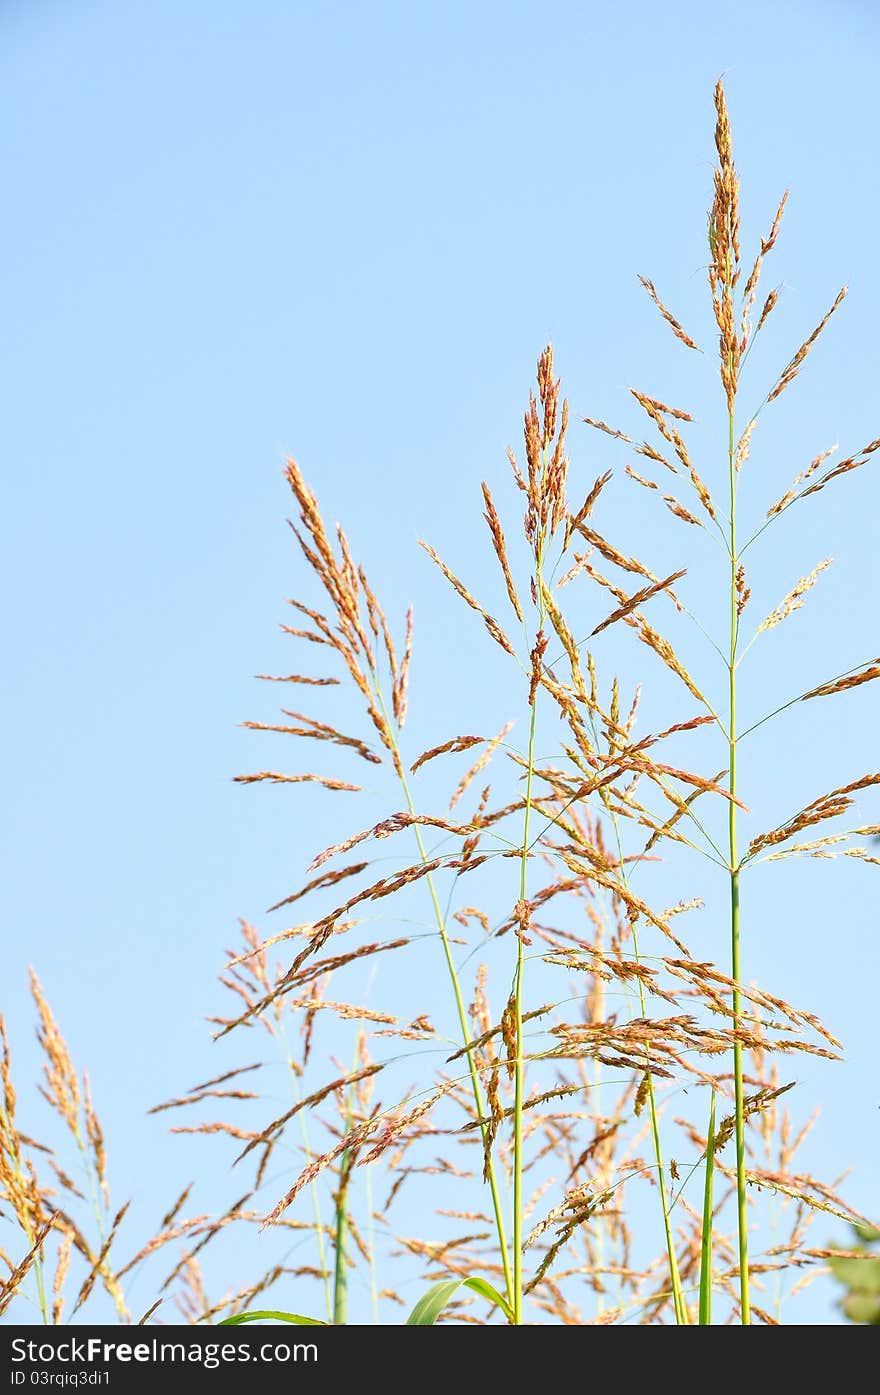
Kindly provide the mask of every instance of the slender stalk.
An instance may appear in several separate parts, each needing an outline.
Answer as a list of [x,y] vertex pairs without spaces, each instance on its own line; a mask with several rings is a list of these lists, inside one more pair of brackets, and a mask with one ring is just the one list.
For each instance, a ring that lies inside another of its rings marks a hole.
[[336,1203],[335,1225],[336,1233],[335,1241],[333,1325],[345,1325],[347,1321],[347,1260],[346,1245],[347,1239],[348,1205],[347,1195],[353,1158],[347,1149],[342,1156]]
[[[659,1127],[659,1113],[657,1108],[653,1077],[650,1071],[650,1053],[646,1048],[645,1061],[648,1077],[648,1098],[652,1140],[663,1219],[665,1240],[670,1273],[674,1309],[677,1325],[688,1325],[689,1321],[672,1233],[669,1201]],[[622,881],[627,887],[628,879],[624,856],[618,815],[612,810],[611,814],[618,850]],[[644,984],[640,977],[637,981],[640,1012],[642,1019],[648,1016]],[[632,930],[633,950],[636,963],[641,963],[637,931],[634,924]]]
[[[741,997],[739,987],[741,977],[739,864],[737,846],[737,810],[735,801],[737,790],[736,674],[738,633],[737,580],[738,559],[736,540],[736,488],[734,411],[731,405],[728,414],[729,419],[730,545],[731,567],[730,582],[729,717],[728,725],[729,747],[729,863],[730,891],[731,975],[734,982],[732,1001],[734,1031],[738,1034],[741,1024]],[[737,1037],[734,1042],[735,1124],[737,1187],[737,1214],[741,1317],[743,1326],[750,1323],[746,1182],[745,1165],[742,1045]]]
[[367,1208],[370,1263],[369,1267],[370,1275],[370,1291],[371,1305],[374,1325],[379,1325],[379,1300],[377,1282],[375,1252],[375,1230],[372,1179],[372,1169],[366,1168],[365,1195]]
[[[87,1145],[78,1122],[72,1131],[80,1154],[89,1192],[98,1232],[99,1250],[103,1248],[108,1234],[101,1203],[98,1178],[88,1152]],[[130,1322],[130,1316],[126,1308],[122,1292],[110,1269],[106,1262],[99,1267],[99,1272],[106,1281],[105,1285],[116,1309],[119,1321],[123,1324]]]
[[[314,1178],[310,1184],[313,1207],[315,1232],[317,1241],[319,1264],[323,1282],[325,1306],[328,1322],[333,1322],[333,1313],[330,1280],[330,1272],[327,1264],[324,1241],[324,1228],[321,1217],[320,1198],[317,1183]],[[277,1030],[285,1054],[287,1066],[293,1082],[295,1098],[298,1104],[303,1100],[300,1080],[283,1023],[279,1020]],[[305,1111],[299,1110],[299,1117],[305,1155],[310,1162],[313,1156],[309,1142]]]
[[[514,986],[514,1025],[516,1045],[516,1058],[514,1070],[514,1116],[513,1223],[514,1289],[513,1305],[515,1325],[522,1325],[522,1261],[523,1107],[525,1083],[525,1066],[522,1034],[523,1030],[522,1014],[524,981],[524,938],[521,932],[517,937],[517,955]],[[537,690],[532,686],[529,732],[523,837],[520,859],[520,901],[525,902],[527,897],[530,819],[532,808],[532,794],[534,774],[537,707]],[[538,608],[538,634],[542,634],[546,613],[543,574],[544,548],[544,533],[539,531],[535,544],[535,584]],[[547,463],[545,450],[542,457],[542,486],[546,475]]]
[[[514,987],[516,1056],[515,1069],[514,1124],[514,1189],[513,1206],[514,1300],[513,1304],[515,1325],[522,1324],[522,1178],[523,1170],[522,1125],[525,1078],[522,1036],[522,1012],[524,973],[524,942],[521,934],[517,938],[517,957]],[[531,710],[529,737],[523,843],[520,868],[520,900],[525,901],[527,894],[527,869],[529,850],[529,830],[533,776],[537,702],[534,694]],[[538,585],[539,595],[541,589],[539,558],[538,571]],[[540,609],[543,622],[543,602]]]
[[[482,1090],[473,1052],[466,1053],[471,1084],[484,1150],[488,1157],[488,1177],[493,1206],[494,1219],[502,1258],[508,1302],[514,1308],[514,1281],[511,1268],[500,1196],[491,1152],[486,1149],[486,1129]],[[466,1044],[471,1038],[466,1010],[448,936],[445,919],[437,893],[433,875],[429,873],[426,877],[435,917],[454,994],[462,1041]],[[374,689],[387,723],[394,749],[396,768],[409,813],[415,816],[416,810],[396,741],[375,670],[372,671]],[[415,824],[413,829],[423,865],[429,861],[419,825]]]
[[713,1087],[711,1097],[705,1166],[704,1203],[703,1207],[699,1304],[699,1325],[711,1325],[712,1289],[712,1238],[714,1159],[715,1111],[715,1091]]

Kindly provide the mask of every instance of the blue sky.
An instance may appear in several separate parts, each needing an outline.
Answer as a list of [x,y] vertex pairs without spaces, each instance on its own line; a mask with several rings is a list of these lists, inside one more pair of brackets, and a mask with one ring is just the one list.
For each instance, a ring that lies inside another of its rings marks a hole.
[[[787,186],[790,206],[768,282],[786,289],[754,381],[767,383],[846,283],[851,295],[775,418],[757,434],[748,502],[760,500],[768,472],[778,495],[819,450],[839,440],[845,454],[876,436],[876,16],[868,3],[707,6],[613,6],[512,4],[74,3],[6,0],[0,7],[5,213],[1,230],[4,640],[3,993],[21,1080],[35,1070],[25,967],[35,964],[79,1062],[88,1065],[108,1136],[114,1189],[160,1214],[169,1191],[201,1163],[144,1116],[148,1106],[213,1073],[217,1057],[203,1018],[219,1004],[214,982],[241,915],[272,931],[263,909],[295,886],[312,854],[339,834],[339,806],[326,797],[233,785],[232,775],[270,762],[267,740],[237,725],[278,709],[252,675],[289,666],[283,598],[302,590],[282,461],[296,455],[330,519],[340,518],[390,612],[416,605],[411,752],[509,717],[479,627],[453,605],[415,539],[426,536],[479,592],[497,585],[481,530],[480,479],[502,495],[538,353],[549,339],[572,406],[572,495],[624,456],[579,423],[586,414],[634,426],[626,386],[713,411],[712,358],[685,363],[635,279],[646,274],[696,337],[712,344],[703,267],[712,160],[712,86],[724,72],[744,201],[744,246],[754,248]],[[760,871],[762,902],[746,969],[796,1003],[819,1010],[847,1044],[843,1067],[798,1066],[807,1108],[822,1105],[812,1161],[825,1178],[849,1169],[852,1204],[877,1213],[875,867],[814,862]],[[755,567],[764,613],[825,555],[837,565],[761,657],[764,693],[780,700],[878,653],[877,476],[867,466],[780,528]],[[745,765],[777,814],[876,767],[876,701],[869,685],[834,709],[796,718],[784,742],[766,732]],[[632,553],[656,545],[651,523],[619,506]],[[808,1321],[834,1322],[830,1290],[818,1285]]]

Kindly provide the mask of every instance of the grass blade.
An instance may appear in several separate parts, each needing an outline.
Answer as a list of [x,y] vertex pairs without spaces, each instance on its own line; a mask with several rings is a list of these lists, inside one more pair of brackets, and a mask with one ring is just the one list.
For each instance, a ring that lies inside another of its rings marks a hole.
[[477,1276],[464,1279],[443,1280],[433,1285],[416,1303],[406,1321],[406,1325],[433,1325],[459,1288],[464,1286],[495,1304],[502,1310],[510,1322],[514,1322],[514,1314],[509,1302],[487,1281]]
[[226,1319],[221,1320],[217,1325],[241,1325],[257,1321],[269,1321],[284,1322],[299,1325],[327,1325],[324,1321],[302,1315],[273,1310],[259,1310],[235,1315]]

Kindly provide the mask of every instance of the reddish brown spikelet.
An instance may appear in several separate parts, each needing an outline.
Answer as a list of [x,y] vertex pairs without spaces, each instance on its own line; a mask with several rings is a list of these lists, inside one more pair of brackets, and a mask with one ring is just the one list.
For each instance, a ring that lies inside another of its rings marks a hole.
[[412,765],[410,769],[413,774],[424,764],[442,754],[461,752],[484,742],[485,738],[477,736],[460,736],[452,739],[440,745],[423,752]]
[[282,708],[285,715],[305,724],[301,727],[282,724],[271,724],[249,721],[239,724],[248,729],[271,731],[331,742],[353,750],[364,759],[371,763],[380,764],[382,759],[371,751],[360,739],[347,736],[337,731],[336,729],[298,712]]
[[689,348],[700,352],[698,345],[688,336],[679,323],[661,301],[652,282],[639,274],[638,280],[646,290],[677,338]]
[[737,599],[736,604],[737,617],[741,616],[748,601],[751,593],[750,588],[746,587],[745,565],[741,563],[737,568],[735,582]]
[[256,674],[257,678],[264,681],[279,682],[288,682],[319,686],[339,685],[339,680],[335,678],[316,678],[296,674],[282,675]]
[[313,774],[286,775],[281,773],[268,771],[260,771],[251,774],[232,777],[234,782],[247,784],[266,780],[276,783],[294,783],[309,782],[319,784],[323,787],[331,790],[354,791],[360,791],[363,787],[358,785]]
[[634,389],[630,389],[631,393],[658,425],[662,432],[671,443],[674,439],[671,434],[666,435],[666,427],[661,418],[667,416],[685,422],[693,422],[693,416],[684,410],[673,408],[659,400],[650,397]]
[[772,289],[766,297],[755,332],[756,334],[760,330],[775,307],[778,301],[779,293],[777,289]]
[[0,1317],[6,1310],[20,1285],[34,1263],[39,1261],[42,1251],[42,1247],[55,1222],[54,1215],[39,1230],[30,1249],[19,1263],[13,1267],[8,1279],[0,1282]]
[[531,394],[524,422],[524,434],[528,474],[523,483],[528,498],[524,524],[526,540],[536,549],[541,548],[548,534],[552,535],[566,515],[565,489],[568,461],[565,451],[565,438],[568,421],[568,403],[564,401],[559,412],[559,380],[554,376],[552,346],[548,345],[538,360],[537,378],[541,408],[540,419],[536,398]]
[[634,621],[640,637],[645,644],[652,648],[665,665],[678,676],[695,698],[705,704],[705,699],[694,681],[679,660],[670,644],[654,630],[640,613],[636,612],[630,619]]
[[482,491],[486,507],[484,515],[490,530],[494,549],[503,573],[509,599],[518,619],[523,622],[523,614],[513,579],[508,558],[505,538],[499,517],[487,483],[482,482]]
[[117,1303],[117,1306],[123,1305],[118,1283],[107,1267],[107,1258],[111,1247],[130,1203],[124,1203],[114,1218],[109,1233],[79,1291],[72,1312],[76,1312],[87,1300],[93,1290],[96,1280],[101,1276],[108,1291]]
[[[710,493],[700,477],[690,457],[685,443],[678,430],[664,420],[665,416],[688,422],[694,420],[688,413],[674,409],[631,388],[631,393],[652,419],[663,437],[672,445],[679,460],[687,472],[704,508],[711,518],[715,519],[716,513]],[[669,462],[660,457],[670,469]]]
[[532,941],[527,934],[531,924],[531,903],[525,899],[520,899],[514,909],[514,917],[518,927],[516,931],[517,938],[526,946],[530,946]]
[[506,1067],[508,1076],[511,1080],[514,1078],[519,1051],[519,1046],[516,1025],[516,997],[512,994],[507,1003],[503,1012],[500,1026],[502,1041],[504,1045],[506,1054]]
[[64,1285],[69,1269],[73,1239],[70,1234],[65,1234],[60,1241],[57,1256],[55,1273],[53,1281],[53,1295],[52,1318],[53,1326],[61,1323],[64,1305]]
[[676,581],[686,574],[686,570],[682,569],[672,574],[663,580],[651,584],[634,593],[626,602],[614,611],[591,632],[591,637],[598,634],[612,624],[625,617],[642,604],[659,592],[664,591]]
[[530,706],[534,705],[536,692],[541,681],[544,656],[549,640],[542,628],[538,634],[530,656],[531,660],[531,675],[528,701]]
[[609,470],[597,478],[590,490],[582,506],[575,515],[569,515],[566,524],[564,548],[567,548],[572,533],[590,514],[602,490],[612,477],[612,471]]
[[671,513],[686,523],[692,525],[702,527],[702,523],[683,505],[673,495],[663,495],[663,499]]
[[[741,346],[743,353],[750,338],[749,317],[757,292],[757,288],[764,257],[773,247],[777,239],[789,191],[785,190],[779,205],[768,238],[761,240],[761,247],[743,292],[743,308],[741,326],[742,341]],[[765,310],[762,314],[755,333],[760,329],[772,307],[765,304]],[[774,297],[775,304],[775,292],[771,292]]]
[[106,1171],[106,1153],[103,1132],[93,1106],[88,1076],[85,1072],[83,1077],[84,1089],[84,1109],[87,1137],[92,1153],[96,1177],[104,1199],[105,1205],[109,1208],[110,1202]]
[[394,682],[393,693],[393,707],[395,718],[400,729],[404,726],[407,710],[407,693],[409,672],[412,654],[413,626],[413,613],[411,605],[407,611],[404,655],[399,672]]
[[[591,545],[604,557],[625,571],[643,576],[652,583],[659,580],[647,567],[636,559],[624,555],[605,538],[587,525],[582,523],[578,525],[578,530]],[[625,601],[626,597],[622,597],[621,604]]]
[[78,1078],[70,1057],[69,1051],[43,993],[42,986],[33,968],[29,971],[32,996],[37,1007],[40,1020],[38,1039],[46,1058],[44,1069],[47,1088],[43,1093],[65,1122],[73,1134],[78,1137],[80,1128],[79,1117],[81,1094]]
[[513,721],[508,721],[495,736],[487,743],[484,750],[459,783],[450,801],[450,810],[454,808],[466,791],[473,780],[488,764],[494,754],[514,725]]
[[803,809],[790,821],[769,832],[757,836],[749,843],[749,856],[753,855],[765,847],[779,844],[806,827],[836,816],[851,807],[852,801],[849,796],[862,790],[880,784],[880,773],[872,773],[821,796]]
[[820,686],[803,695],[801,701],[821,696],[828,696],[863,684],[880,676],[880,657],[873,659],[871,664],[861,671],[845,676],[834,681]]
[[487,613],[441,559],[430,545],[419,539],[419,544],[429,555],[459,595],[467,605],[481,615],[490,634],[509,654],[515,657],[515,650],[509,639],[493,617]]
[[767,398],[768,402],[777,398],[794,379],[798,374],[804,361],[814,344],[832,316],[842,303],[847,293],[848,288],[844,287],[839,291],[835,300],[818,325],[804,342],[790,361]]
[[660,487],[655,482],[640,475],[627,465],[624,468],[627,475],[644,488],[652,490],[656,490]]
[[629,444],[634,444],[633,440],[627,435],[612,427],[603,421],[585,417],[583,419],[584,423],[593,428]]
[[751,437],[758,424],[758,417],[751,417],[736,446],[734,461],[735,469],[738,474],[749,455]]
[[811,573],[800,579],[794,588],[786,596],[782,602],[762,623],[759,627],[757,633],[773,628],[797,609],[801,608],[803,604],[803,597],[815,584],[821,572],[831,564],[830,558],[820,563]]

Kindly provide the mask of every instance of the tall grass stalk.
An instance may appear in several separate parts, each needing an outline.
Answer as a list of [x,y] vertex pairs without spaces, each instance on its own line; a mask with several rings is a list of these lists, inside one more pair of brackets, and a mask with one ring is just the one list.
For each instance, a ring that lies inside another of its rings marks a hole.
[[[523,1104],[525,1085],[525,1058],[523,1036],[523,1021],[525,934],[522,926],[517,936],[517,943],[514,991],[514,1027],[516,1047],[514,1085],[514,1174],[513,1197],[514,1319],[517,1326],[522,1323],[523,1282],[522,1278],[523,1164]],[[537,709],[537,692],[533,691],[531,695],[522,850],[521,854],[519,896],[521,905],[527,904],[528,888],[528,863],[530,851],[530,824],[532,809]],[[546,614],[544,598],[543,559],[544,539],[538,535],[535,554],[535,578],[538,601],[538,636],[542,633]],[[546,452],[543,453],[543,470],[546,474]]]
[[[729,411],[730,549],[730,620],[728,732],[729,744],[729,788],[731,796],[728,815],[729,849],[731,976],[734,982],[732,1001],[734,1029],[737,1033],[741,1025],[740,873],[737,843],[737,716],[736,712],[738,631],[739,627],[737,573],[740,565],[737,550],[736,519],[736,476],[734,415],[732,404]],[[750,1325],[748,1219],[747,1213],[742,1044],[738,1037],[734,1042],[735,1131],[738,1252],[741,1323]]]
[[701,1256],[699,1303],[699,1325],[711,1325],[713,1274],[713,1204],[715,1137],[715,1091],[712,1087],[710,1098],[710,1108],[705,1163],[704,1197],[702,1219]]
[[[652,1146],[662,1213],[662,1218],[676,1325],[689,1325],[688,1311],[682,1285],[672,1229],[669,1197],[659,1123],[659,1116],[651,1064],[650,1051],[645,1052],[645,1065]],[[619,818],[615,811],[610,811],[616,839],[623,883],[627,886],[629,880],[625,862]],[[643,981],[640,977],[637,981],[637,991],[641,1018],[645,1018],[648,1013],[647,998]],[[633,950],[636,963],[642,964],[637,927],[632,925]]]
[[[488,1183],[492,1199],[493,1215],[503,1267],[508,1303],[515,1309],[516,1280],[511,1269],[503,1210],[494,1161],[487,1143],[487,1127],[485,1121],[483,1094],[473,1050],[467,1049],[466,1055],[469,1078],[487,1163]],[[448,934],[446,919],[441,906],[433,874],[428,872],[426,879],[437,928],[454,997],[462,1044],[467,1044],[471,1037],[465,1004]],[[409,814],[415,817],[416,809],[392,722],[389,717],[377,669],[371,665],[371,674],[375,695],[386,721],[391,743],[394,764]],[[419,824],[413,823],[413,829],[422,866],[426,866],[429,860]]]

